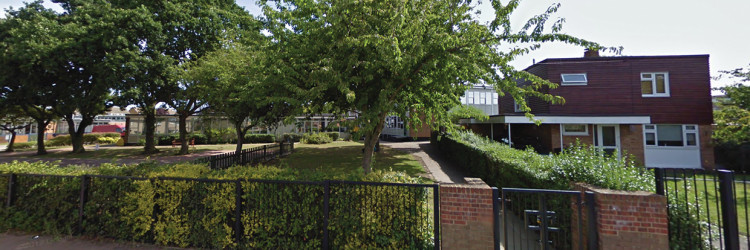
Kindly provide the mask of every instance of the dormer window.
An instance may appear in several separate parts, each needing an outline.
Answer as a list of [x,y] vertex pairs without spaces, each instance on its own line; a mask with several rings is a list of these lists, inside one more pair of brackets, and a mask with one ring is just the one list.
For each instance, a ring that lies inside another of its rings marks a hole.
[[654,72],[652,73],[641,73],[641,77],[642,97],[670,97],[669,86],[669,76],[667,72]]
[[561,85],[565,86],[570,85],[587,85],[587,77],[586,73],[568,73],[564,74],[561,74],[561,78],[562,80]]

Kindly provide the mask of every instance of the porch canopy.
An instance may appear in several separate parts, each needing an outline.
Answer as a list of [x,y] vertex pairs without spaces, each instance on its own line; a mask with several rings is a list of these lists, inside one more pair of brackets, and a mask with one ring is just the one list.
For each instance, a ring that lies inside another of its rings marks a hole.
[[497,123],[504,124],[534,124],[536,120],[541,121],[541,124],[650,124],[651,120],[650,116],[622,115],[568,115],[535,115],[532,120],[522,114],[514,115],[509,115],[505,114],[501,115],[490,116],[488,120],[482,121],[474,119],[463,119],[461,123],[476,124],[493,124]]

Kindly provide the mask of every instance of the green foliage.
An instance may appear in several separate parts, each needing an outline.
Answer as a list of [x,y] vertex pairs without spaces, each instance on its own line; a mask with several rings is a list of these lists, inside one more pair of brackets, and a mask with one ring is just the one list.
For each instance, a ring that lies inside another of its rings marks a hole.
[[333,141],[331,137],[326,133],[318,132],[320,133],[312,133],[304,134],[301,140],[302,143],[311,144],[323,144],[330,143]]
[[284,133],[282,136],[282,140],[286,142],[286,141],[299,142],[302,138],[302,134],[296,133]]
[[[750,142],[750,86],[737,83],[737,84],[719,88],[726,96],[719,100],[719,110],[714,111],[714,119],[716,126],[714,131],[713,138],[718,144],[725,144],[736,145]],[[746,73],[744,81],[750,81],[750,73]],[[743,74],[739,71],[738,75]]]
[[235,143],[237,140],[237,136],[235,128],[231,128],[215,129],[209,128],[204,131],[205,136],[208,140],[207,144],[218,144]]
[[245,134],[243,142],[246,143],[272,143],[276,141],[276,138],[274,134]]
[[[121,137],[120,133],[89,133],[83,135],[83,144],[95,144],[97,143],[102,144],[113,144],[117,142]],[[48,146],[67,146],[72,144],[70,135],[60,135],[49,140],[45,144]]]
[[326,132],[326,134],[332,139],[330,140],[337,141],[338,141],[340,136],[339,132]]
[[[35,163],[13,162],[0,164],[0,173],[26,173],[72,175],[94,174],[138,177],[147,179],[118,179],[91,177],[88,200],[84,209],[83,235],[162,244],[171,246],[209,248],[272,248],[281,246],[306,249],[322,247],[322,207],[325,176],[321,172],[261,166],[252,168],[236,167],[213,172],[206,165],[190,164],[161,165],[151,162],[135,165],[121,165],[105,164],[97,168],[73,167],[60,168],[56,163]],[[422,249],[430,247],[433,229],[430,215],[428,189],[396,187],[380,187],[331,183],[330,235],[333,246],[343,248],[365,247]],[[52,178],[23,177],[18,184],[23,192],[18,198],[18,206],[0,211],[0,230],[14,229],[39,232],[71,234],[78,225],[77,208],[81,177]],[[241,242],[236,242],[233,225],[236,208],[236,183],[168,179],[169,177],[208,178],[216,180],[257,179],[295,181],[300,179],[317,183],[242,182],[241,186],[244,210],[241,215],[243,227]],[[341,180],[379,182],[420,183],[419,179],[400,173],[378,171],[367,175],[355,173],[338,176]],[[7,186],[7,178],[0,176],[0,192]]]
[[449,136],[444,136],[439,140],[438,145],[444,154],[459,165],[464,167],[467,174],[479,177],[492,186],[531,188],[569,189],[572,183],[582,182],[609,189],[635,191],[640,190],[653,191],[653,173],[635,164],[631,157],[625,157],[619,161],[615,156],[604,155],[593,147],[577,143],[565,149],[564,153],[548,156],[540,155],[529,149],[525,151],[514,149],[506,145],[472,133],[459,131]]
[[208,144],[208,139],[206,135],[202,133],[192,133],[188,135],[188,138],[194,139],[195,140],[195,144]]
[[[708,235],[709,229],[715,232],[720,231],[716,225],[711,225],[706,222],[706,218],[698,218],[702,215],[706,215],[702,201],[696,200],[689,202],[685,197],[677,195],[668,195],[668,227],[670,231],[669,237],[670,249],[712,249],[711,244],[711,240]],[[692,192],[693,187],[689,186],[688,189],[681,190],[688,193]],[[718,234],[712,236],[718,238]]]
[[37,144],[33,142],[17,142],[13,144],[13,148],[16,149],[26,149],[33,148]]
[[473,118],[482,121],[489,119],[489,116],[481,110],[473,106],[460,104],[454,107],[448,111],[448,116],[450,120],[453,124],[458,124],[460,121],[460,119],[466,119]]

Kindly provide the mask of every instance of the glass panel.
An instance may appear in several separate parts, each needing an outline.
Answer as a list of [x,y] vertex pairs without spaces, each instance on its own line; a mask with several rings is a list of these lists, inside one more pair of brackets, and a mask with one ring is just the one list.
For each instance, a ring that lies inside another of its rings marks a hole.
[[493,93],[493,104],[498,104],[498,97],[499,97],[498,93]]
[[581,133],[585,133],[586,131],[586,125],[584,124],[565,124],[567,125],[563,125],[564,132]]
[[479,94],[479,104],[486,104],[486,93],[482,92],[480,93]]
[[686,128],[686,130],[695,130],[695,126],[693,125],[688,125],[684,128]]
[[614,156],[615,154],[615,149],[603,149],[604,152],[606,156]]
[[479,104],[480,103],[479,99],[480,101],[480,97],[479,93],[475,93],[474,96],[474,102],[475,104]]
[[646,145],[656,145],[655,140],[655,134],[653,133],[646,133]]
[[683,146],[683,140],[682,125],[657,125],[658,142],[658,146]]
[[562,82],[567,83],[585,83],[587,82],[586,75],[584,74],[561,74]]
[[687,144],[689,146],[696,146],[696,134],[694,133],[688,133],[686,134]]
[[642,74],[641,78],[644,79],[651,79],[652,77],[652,75],[650,74]]
[[616,138],[615,127],[613,126],[603,126],[602,128],[601,126],[602,136],[602,146],[606,146],[611,147],[617,146],[616,142]]
[[652,130],[655,128],[654,125],[645,125],[645,129]]
[[642,89],[642,94],[646,95],[649,94],[653,94],[653,90],[652,83],[651,81],[641,81]]
[[656,77],[656,93],[666,93],[665,80],[665,75],[663,74],[657,74]]
[[468,104],[472,104],[476,103],[474,101],[474,93],[472,92],[467,92],[467,96]]

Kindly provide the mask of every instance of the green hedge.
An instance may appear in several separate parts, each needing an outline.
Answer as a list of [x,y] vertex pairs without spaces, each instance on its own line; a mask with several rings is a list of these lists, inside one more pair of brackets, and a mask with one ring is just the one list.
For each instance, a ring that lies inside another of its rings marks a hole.
[[[122,136],[118,133],[88,133],[83,135],[83,144],[95,144],[97,143],[102,144],[113,144],[117,142]],[[70,135],[60,135],[45,142],[45,146],[65,146],[72,145],[72,143]]]
[[274,134],[246,134],[244,137],[244,143],[272,143],[276,141],[276,138]]
[[331,137],[328,134],[324,133],[310,133],[308,134],[304,134],[301,140],[302,143],[311,144],[323,144],[330,143],[333,141]]
[[282,140],[286,142],[287,141],[300,142],[302,138],[302,134],[294,133],[284,133],[282,136]]
[[437,143],[443,154],[463,168],[464,172],[471,176],[478,176],[491,186],[504,187],[558,189],[569,189],[572,183],[582,182],[609,189],[635,191],[639,190],[654,191],[654,181],[653,172],[640,167],[633,161],[633,157],[625,155],[621,160],[614,156],[605,156],[593,147],[579,143],[572,145],[559,154],[555,155],[540,155],[531,150],[520,150],[514,149],[509,146],[472,133],[459,131],[449,136],[442,136]]
[[35,147],[38,144],[35,142],[15,142],[13,145],[13,149],[27,149]]
[[[0,165],[0,173],[60,174],[77,176],[90,174],[144,177],[148,179],[118,179],[91,177],[87,201],[84,210],[83,234],[88,236],[157,243],[162,245],[205,248],[322,248],[323,176],[320,172],[260,166],[256,168],[236,167],[213,172],[207,166],[194,164],[158,165],[153,163],[125,166],[105,164],[95,169],[77,166],[61,168],[55,163],[35,163],[13,162]],[[431,247],[433,228],[429,207],[431,201],[426,188],[378,187],[333,182],[330,186],[329,232],[331,245],[335,248],[399,248],[420,249]],[[19,176],[14,206],[0,211],[0,231],[11,229],[34,232],[72,234],[79,225],[77,215],[82,177],[37,177]],[[245,207],[241,216],[243,227],[241,242],[236,242],[234,228],[236,182],[201,182],[189,180],[166,180],[158,177],[208,178],[221,180],[250,179],[317,181],[315,183],[242,182],[241,187]],[[418,180],[401,173],[377,172],[368,175],[354,174],[340,177],[345,180],[385,182],[418,183]],[[0,175],[0,192],[7,193],[7,178]]]

